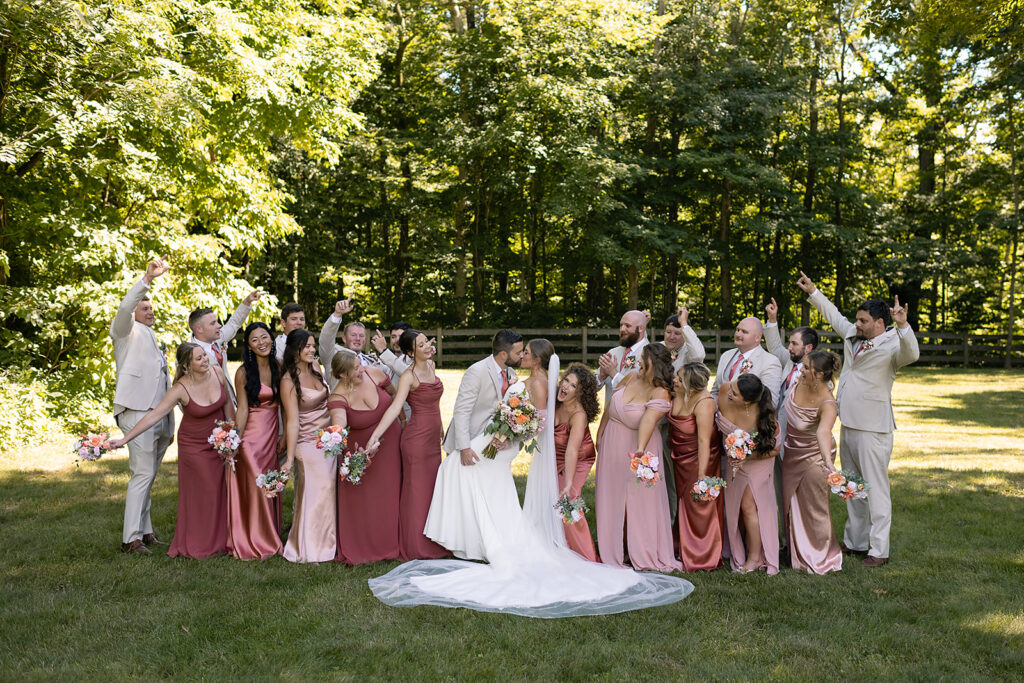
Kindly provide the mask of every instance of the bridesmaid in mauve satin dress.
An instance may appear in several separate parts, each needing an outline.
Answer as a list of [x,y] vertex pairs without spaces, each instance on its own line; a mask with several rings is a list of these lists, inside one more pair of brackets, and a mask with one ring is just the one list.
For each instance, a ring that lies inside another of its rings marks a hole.
[[721,567],[724,494],[713,501],[695,501],[692,494],[693,484],[707,476],[717,476],[721,459],[721,437],[715,422],[715,403],[707,389],[711,371],[702,363],[687,363],[677,372],[672,411],[668,417],[670,432],[669,440],[678,500],[677,526],[680,558],[685,571],[712,570]]
[[269,499],[256,484],[256,477],[262,473],[277,469],[279,432],[279,395],[280,379],[273,338],[266,324],[257,321],[247,327],[244,334],[243,365],[235,373],[236,395],[238,399],[236,427],[242,437],[233,472],[230,467],[226,471],[228,490],[229,551],[233,557],[245,560],[267,558],[283,551],[280,534],[281,512],[281,494]]
[[[337,457],[325,457],[324,451],[316,448],[317,431],[330,425],[326,403],[328,389],[317,368],[316,345],[313,335],[304,329],[296,329],[289,333],[284,350],[281,395],[284,412],[287,453],[284,469],[290,471],[295,467],[295,497],[292,524],[283,554],[288,561],[306,563],[332,561],[336,554],[336,510],[335,497],[337,470]],[[297,396],[297,387],[302,394]]]
[[[596,451],[590,432],[589,425],[596,417],[599,411],[597,396],[598,385],[593,373],[582,364],[574,363],[568,367],[559,383],[555,410],[554,443],[559,492],[559,497],[568,496],[571,500],[580,497],[582,489],[596,460]],[[599,562],[588,522],[586,516],[577,522],[563,522],[565,535],[568,547],[586,559],[595,562]]]
[[734,381],[723,384],[719,389],[716,423],[724,441],[737,428],[751,434],[764,434],[765,438],[755,437],[755,452],[742,461],[725,458],[725,518],[732,570],[743,574],[764,568],[769,576],[779,572],[778,510],[774,485],[774,460],[781,446],[781,438],[770,392],[754,374],[742,374]]
[[369,438],[369,443],[376,443],[393,424],[406,402],[411,408],[410,420],[402,430],[400,443],[402,474],[399,513],[402,559],[436,559],[451,556],[449,551],[425,536],[423,532],[432,499],[441,456],[442,423],[440,409],[440,401],[444,388],[431,359],[435,352],[434,347],[423,333],[411,329],[403,331],[399,339],[399,349],[414,362],[399,378],[397,391],[389,407]]
[[176,355],[177,367],[173,384],[162,400],[120,440],[112,440],[111,445],[118,448],[148,429],[170,412],[176,404],[181,404],[183,414],[177,434],[178,454],[178,520],[168,555],[200,559],[228,552],[227,498],[225,478],[225,461],[207,441],[219,420],[234,420],[234,406],[228,398],[226,381],[222,369],[211,364],[205,350],[197,344],[188,342],[179,345]]
[[626,376],[615,390],[605,411],[598,433],[598,457],[595,495],[598,547],[602,563],[624,568],[627,554],[630,563],[635,570],[678,571],[683,567],[675,558],[666,485],[663,477],[652,487],[638,483],[630,467],[629,453],[642,450],[663,458],[661,434],[656,429],[657,423],[670,411],[669,390],[672,385],[671,353],[662,345],[648,345],[643,348],[639,370]]
[[793,568],[818,575],[842,569],[842,553],[833,528],[829,504],[829,488],[826,474],[835,471],[834,461],[836,449],[832,431],[837,415],[837,404],[828,387],[840,364],[838,355],[826,350],[816,350],[805,356],[803,371],[794,389],[787,393],[783,403],[787,418],[784,458],[782,464],[782,486],[784,517]]
[[[337,502],[338,524],[336,537],[337,561],[355,565],[400,558],[399,505],[402,475],[400,447],[401,427],[394,422],[380,438],[380,444],[358,485],[338,480],[337,485]],[[361,365],[359,357],[352,353],[339,352],[333,356],[331,372],[339,380],[327,403],[333,424],[349,426],[348,449],[371,446],[370,438],[375,427],[392,404],[393,388],[387,376],[377,368]]]

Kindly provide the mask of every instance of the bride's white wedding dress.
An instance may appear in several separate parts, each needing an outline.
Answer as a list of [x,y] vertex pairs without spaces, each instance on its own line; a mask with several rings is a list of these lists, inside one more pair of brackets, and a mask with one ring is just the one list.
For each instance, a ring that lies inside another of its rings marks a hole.
[[[487,561],[487,565],[463,560],[415,560],[401,565],[384,576],[369,580],[370,589],[378,599],[392,606],[435,605],[549,618],[613,613],[667,604],[684,599],[694,588],[685,579],[659,574],[640,573],[587,561],[566,547],[561,518],[553,506],[558,495],[552,427],[546,422],[528,476],[525,509],[521,508],[510,466],[519,449],[517,444],[498,452],[494,460],[483,458],[473,466],[463,466],[457,453],[446,457],[439,470],[424,533],[462,558]],[[546,415],[553,418],[555,390],[559,369],[557,355],[549,362],[549,398]],[[471,446],[479,455],[492,437],[482,434],[471,441]],[[505,396],[526,391],[523,383],[511,386]]]

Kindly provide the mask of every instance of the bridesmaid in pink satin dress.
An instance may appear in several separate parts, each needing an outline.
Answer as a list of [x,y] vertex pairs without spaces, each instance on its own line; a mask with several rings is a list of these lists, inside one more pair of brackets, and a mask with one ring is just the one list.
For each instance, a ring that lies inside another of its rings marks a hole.
[[282,552],[280,532],[281,514],[281,494],[269,499],[256,484],[257,475],[277,469],[279,436],[280,372],[275,353],[274,341],[267,324],[255,322],[246,327],[244,335],[243,364],[235,373],[236,394],[238,401],[236,427],[242,439],[234,469],[226,469],[228,492],[229,551],[235,557],[243,560],[262,559]]
[[415,330],[409,329],[402,332],[398,342],[401,351],[414,362],[400,377],[394,399],[367,441],[372,445],[377,443],[398,417],[406,402],[410,406],[411,416],[401,435],[400,446],[402,466],[402,479],[399,510],[399,522],[403,560],[422,559],[436,559],[451,556],[450,552],[424,535],[423,531],[433,495],[437,472],[441,462],[442,423],[440,409],[440,401],[444,388],[431,359],[436,351],[425,335]]
[[[359,485],[339,480],[337,484],[337,502],[338,524],[336,539],[336,561],[354,565],[401,558],[399,518],[400,491],[402,478],[400,449],[401,427],[393,422],[383,436]],[[339,352],[333,356],[331,372],[338,382],[327,403],[332,424],[349,427],[348,446],[350,450],[371,446],[370,438],[375,427],[392,404],[394,390],[386,374],[374,367],[361,365],[359,357],[352,353]]]
[[205,350],[197,344],[188,342],[180,345],[176,353],[177,367],[173,385],[158,405],[121,439],[112,441],[112,445],[119,447],[142,433],[171,411],[175,404],[181,404],[183,414],[177,434],[178,452],[178,520],[168,555],[172,557],[182,556],[200,559],[228,552],[227,502],[224,460],[207,441],[219,420],[234,420],[234,408],[228,397],[226,381],[222,369],[210,363]]
[[708,476],[717,476],[721,457],[721,437],[715,422],[715,403],[707,388],[711,372],[702,362],[683,365],[676,376],[672,408],[668,418],[670,429],[669,439],[678,503],[677,520],[680,558],[686,571],[713,570],[721,567],[724,495],[720,495],[715,501],[694,501],[692,490],[694,483]]
[[[585,365],[574,363],[568,367],[560,381],[556,399],[554,439],[559,491],[559,497],[567,496],[571,499],[578,498],[596,459],[596,450],[590,434],[589,423],[595,419],[599,411],[597,395],[598,385],[593,373]],[[586,517],[577,522],[564,522],[564,531],[568,547],[586,559],[595,562],[599,561]]]
[[336,554],[336,511],[335,500],[337,469],[336,457],[325,457],[324,451],[316,448],[317,431],[330,425],[326,402],[328,389],[318,369],[315,338],[305,329],[296,329],[289,333],[285,346],[280,394],[285,419],[286,461],[282,469],[295,473],[295,497],[292,524],[283,554],[288,561],[306,563],[332,561]]
[[816,574],[842,570],[842,553],[834,532],[830,510],[827,474],[835,471],[834,463],[836,448],[832,432],[837,416],[837,406],[828,384],[839,370],[840,360],[835,353],[825,350],[815,350],[805,356],[803,370],[794,389],[789,392],[784,400],[787,422],[784,457],[782,463],[782,492],[785,524],[793,568]]
[[639,371],[627,374],[613,393],[598,430],[598,458],[595,497],[598,543],[601,562],[623,568],[627,558],[635,570],[678,571],[683,567],[675,558],[669,507],[664,477],[651,487],[638,483],[629,465],[631,451],[648,451],[661,458],[663,440],[656,426],[670,411],[669,392],[672,385],[671,353],[662,345],[648,345],[643,348]]
[[742,429],[754,437],[754,453],[739,462],[726,457],[725,474],[727,485],[725,493],[726,524],[732,571],[747,573],[764,568],[769,576],[779,572],[778,510],[774,486],[774,460],[781,446],[781,438],[770,392],[754,374],[743,373],[734,381],[723,384],[719,389],[716,422],[722,436],[725,451],[725,440],[735,429]]

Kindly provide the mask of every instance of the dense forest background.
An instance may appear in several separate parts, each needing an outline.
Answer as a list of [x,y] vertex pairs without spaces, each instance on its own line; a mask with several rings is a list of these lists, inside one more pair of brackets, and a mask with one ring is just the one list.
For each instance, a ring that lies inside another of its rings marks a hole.
[[185,338],[187,311],[208,304],[226,315],[251,286],[269,292],[253,315],[270,321],[280,303],[297,299],[316,328],[342,293],[356,295],[357,314],[373,324],[403,317],[420,326],[565,326],[614,324],[624,308],[640,306],[662,314],[685,302],[697,327],[729,327],[776,296],[783,325],[814,322],[792,282],[802,268],[844,309],[866,297],[901,296],[916,328],[1019,336],[1020,188],[1024,76],[1023,0],[533,0],[424,2],[364,0],[8,0],[0,14],[0,308],[5,319],[0,344],[0,401],[21,408],[0,424],[0,446],[32,434],[34,414],[88,423],[108,409],[113,374],[107,327],[121,297],[152,255],[167,255],[173,268],[154,291],[158,336],[170,345]]

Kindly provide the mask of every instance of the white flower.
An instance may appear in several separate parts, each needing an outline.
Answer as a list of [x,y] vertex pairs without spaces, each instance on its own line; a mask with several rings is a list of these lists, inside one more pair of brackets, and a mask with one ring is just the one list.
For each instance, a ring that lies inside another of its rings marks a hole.
[[660,462],[660,458],[656,455],[652,455],[649,459],[649,466],[651,469],[656,471],[658,469]]
[[702,480],[698,483],[698,490],[700,493],[704,493],[708,491],[708,485],[706,481]]
[[580,511],[576,510],[573,510],[571,514],[571,518],[574,523],[579,521],[582,519],[582,515]]
[[349,469],[346,465],[342,465],[340,468],[340,473],[343,475],[348,475],[350,470]]
[[720,494],[720,488],[716,486],[710,490],[710,494],[713,498],[717,498]]

